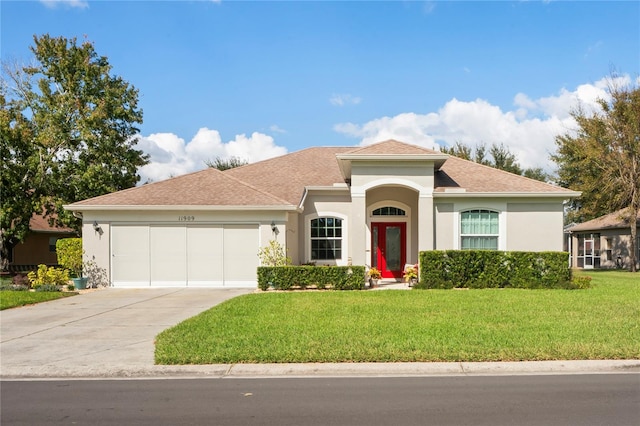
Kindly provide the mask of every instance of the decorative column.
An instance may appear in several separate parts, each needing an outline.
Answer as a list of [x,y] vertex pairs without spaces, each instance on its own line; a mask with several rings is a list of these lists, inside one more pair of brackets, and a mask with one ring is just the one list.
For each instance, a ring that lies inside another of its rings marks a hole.
[[418,251],[434,250],[434,213],[432,188],[421,190],[419,194],[418,207]]
[[366,245],[367,220],[366,213],[366,194],[364,190],[359,191],[359,188],[351,187],[351,204],[352,208],[351,221],[348,226],[349,232],[350,245],[349,252],[353,265],[364,265],[368,263],[368,259],[366,259],[366,254],[367,250]]

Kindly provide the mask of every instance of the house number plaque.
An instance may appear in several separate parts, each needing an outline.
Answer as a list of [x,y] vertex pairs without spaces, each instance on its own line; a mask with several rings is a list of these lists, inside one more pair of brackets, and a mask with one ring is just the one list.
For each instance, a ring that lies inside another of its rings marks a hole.
[[184,221],[189,222],[190,222],[195,220],[195,216],[183,215],[179,216],[178,215],[178,220],[182,222]]

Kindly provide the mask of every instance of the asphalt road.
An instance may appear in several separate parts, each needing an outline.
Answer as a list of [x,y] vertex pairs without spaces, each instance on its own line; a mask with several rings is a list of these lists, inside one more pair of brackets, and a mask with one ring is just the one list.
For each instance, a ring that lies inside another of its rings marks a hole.
[[599,374],[594,375],[386,378],[224,379],[84,380],[54,381],[1,381],[1,425],[39,425],[48,424],[83,425],[318,425],[543,425],[596,425],[640,425],[640,374]]

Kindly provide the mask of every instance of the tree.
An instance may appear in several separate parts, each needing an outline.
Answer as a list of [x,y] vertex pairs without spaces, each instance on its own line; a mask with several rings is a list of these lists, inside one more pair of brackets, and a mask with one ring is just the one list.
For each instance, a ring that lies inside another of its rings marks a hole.
[[623,219],[629,224],[631,237],[631,270],[636,271],[637,216],[640,209],[640,87],[631,83],[622,83],[622,79],[612,75],[609,81],[608,93],[610,98],[598,100],[599,109],[590,114],[580,107],[571,113],[577,124],[577,130],[556,136],[557,153],[551,157],[558,164],[558,175],[560,184],[582,192],[582,196],[571,203],[572,219],[578,221],[588,220],[623,208]]
[[[138,107],[138,91],[121,77],[111,75],[111,66],[106,57],[97,54],[92,43],[85,41],[78,45],[76,38],[35,36],[31,50],[34,55],[34,65],[20,67],[3,64],[2,87],[2,147],[3,163],[9,163],[2,168],[3,195],[2,210],[2,262],[5,263],[5,247],[23,239],[27,235],[23,228],[33,214],[43,212],[58,225],[79,227],[79,221],[61,207],[65,204],[135,186],[140,178],[136,170],[148,162],[148,156],[136,149],[138,126],[142,121],[142,112]],[[5,192],[10,192],[12,199],[5,203]]]
[[442,152],[461,158],[481,164],[489,166],[512,173],[545,182],[550,178],[541,168],[534,168],[522,169],[518,163],[515,155],[503,144],[492,144],[488,151],[492,158],[487,160],[487,149],[485,144],[479,144],[474,148],[456,141],[454,146],[447,148],[445,147],[441,148]]
[[40,180],[37,174],[39,170],[33,167],[34,147],[31,141],[33,137],[33,130],[29,122],[14,103],[7,102],[5,94],[6,85],[1,85],[0,90],[0,152],[2,156],[2,162],[0,168],[0,209],[0,270],[5,270],[8,263],[9,251],[19,242],[25,238],[29,231],[29,224],[32,213],[38,209],[40,193],[33,189],[32,182]]
[[227,159],[223,159],[223,158],[219,156],[212,160],[206,160],[205,163],[208,167],[217,169],[222,171],[248,164],[246,160],[233,156]]

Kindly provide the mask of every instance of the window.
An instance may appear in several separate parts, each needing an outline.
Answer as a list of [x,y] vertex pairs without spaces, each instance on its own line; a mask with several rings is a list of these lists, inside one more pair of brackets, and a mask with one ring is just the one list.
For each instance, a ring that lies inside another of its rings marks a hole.
[[499,225],[499,212],[484,210],[470,210],[461,212],[461,249],[466,250],[498,250]]
[[382,207],[374,210],[372,214],[374,216],[405,216],[406,212],[402,209],[394,207],[388,207]]
[[49,240],[49,252],[55,253],[56,251],[56,242],[61,238],[57,237],[50,237]]
[[342,258],[342,219],[331,217],[323,217],[311,220],[311,260],[333,260]]

